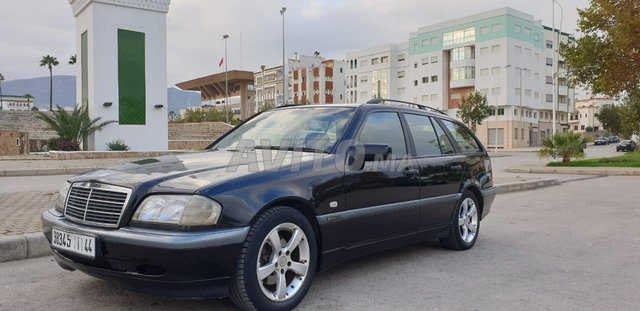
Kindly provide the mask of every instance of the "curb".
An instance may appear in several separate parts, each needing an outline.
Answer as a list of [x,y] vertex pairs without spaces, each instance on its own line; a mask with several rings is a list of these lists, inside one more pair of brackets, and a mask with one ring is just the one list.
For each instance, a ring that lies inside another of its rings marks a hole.
[[590,175],[605,176],[640,176],[640,169],[630,169],[608,168],[564,168],[542,167],[535,167],[531,168],[508,168],[503,171],[511,173],[556,174]]
[[501,194],[514,192],[527,191],[534,190],[558,185],[561,183],[556,179],[541,179],[537,180],[517,182],[508,184],[501,184],[495,185],[497,190],[497,194]]
[[72,175],[85,173],[97,169],[95,168],[66,168],[62,169],[47,169],[25,170],[8,170],[0,171],[0,177],[8,177],[31,176],[35,176],[58,175]]
[[50,255],[51,253],[50,247],[48,241],[42,233],[30,233],[28,234],[18,235],[12,236],[0,237],[0,262],[4,262],[9,261],[46,256]]

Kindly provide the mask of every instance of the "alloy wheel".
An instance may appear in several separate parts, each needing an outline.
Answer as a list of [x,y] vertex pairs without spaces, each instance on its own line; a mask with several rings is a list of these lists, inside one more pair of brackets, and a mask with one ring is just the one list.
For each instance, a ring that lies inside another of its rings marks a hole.
[[478,215],[475,201],[471,198],[467,198],[462,202],[459,214],[458,221],[459,229],[461,238],[465,243],[469,243],[473,241],[476,235],[478,226]]

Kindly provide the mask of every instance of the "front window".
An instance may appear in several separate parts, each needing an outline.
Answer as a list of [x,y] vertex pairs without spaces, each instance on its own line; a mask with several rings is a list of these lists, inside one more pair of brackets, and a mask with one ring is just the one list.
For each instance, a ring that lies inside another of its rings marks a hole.
[[329,152],[334,146],[343,133],[347,124],[351,118],[355,109],[351,108],[292,108],[268,111],[243,124],[215,145],[213,149],[221,149],[234,150],[241,141],[252,141],[256,149],[277,149],[300,150],[314,152]]

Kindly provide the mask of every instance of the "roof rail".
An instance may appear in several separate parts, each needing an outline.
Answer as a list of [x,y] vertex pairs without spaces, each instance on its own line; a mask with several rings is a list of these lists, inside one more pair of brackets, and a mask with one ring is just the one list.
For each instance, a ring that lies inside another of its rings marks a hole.
[[386,102],[399,103],[416,106],[417,107],[422,110],[430,110],[444,115],[448,115],[447,114],[440,110],[427,106],[415,103],[410,102],[391,99],[386,99],[379,98],[375,99],[372,99],[367,102],[367,104],[382,104]]

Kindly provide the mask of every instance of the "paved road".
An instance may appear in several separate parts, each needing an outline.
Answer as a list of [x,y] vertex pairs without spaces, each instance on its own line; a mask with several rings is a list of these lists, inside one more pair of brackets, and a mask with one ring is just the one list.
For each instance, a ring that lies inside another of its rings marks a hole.
[[[640,213],[637,194],[638,177],[608,177],[569,183],[533,192],[522,192],[498,196],[491,215],[482,224],[480,240],[471,251],[459,252],[445,250],[431,242],[368,256],[340,266],[318,276],[307,298],[299,308],[303,310],[613,310],[636,310],[640,302]],[[91,278],[78,272],[67,272],[57,267],[50,257],[0,264],[0,310],[177,310],[182,309],[205,310],[233,310],[230,300],[190,301],[171,300],[127,292],[108,282]]]
[[35,176],[13,177],[0,177],[0,193],[26,192],[27,191],[58,191],[63,185],[63,183],[72,175],[56,175],[54,176]]

